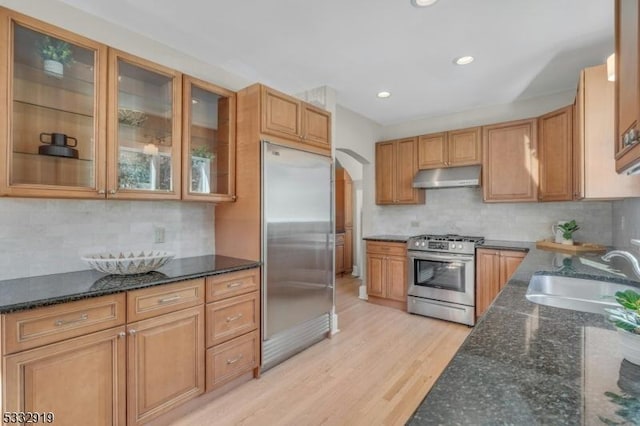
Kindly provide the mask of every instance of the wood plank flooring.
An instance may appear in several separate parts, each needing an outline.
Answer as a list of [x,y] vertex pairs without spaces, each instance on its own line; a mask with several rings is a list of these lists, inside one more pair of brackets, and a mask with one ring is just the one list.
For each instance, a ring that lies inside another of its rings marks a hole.
[[337,279],[336,298],[340,332],[262,374],[261,378],[244,384],[198,408],[171,424],[178,426],[209,425],[392,425],[404,424],[414,411],[471,330],[466,326],[408,314],[394,309],[368,303],[357,298],[360,280],[349,277]]

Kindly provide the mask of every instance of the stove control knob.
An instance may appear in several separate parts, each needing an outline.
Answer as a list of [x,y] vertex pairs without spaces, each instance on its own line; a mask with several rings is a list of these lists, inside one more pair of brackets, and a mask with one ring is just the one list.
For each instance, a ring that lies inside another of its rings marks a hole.
[[455,243],[451,243],[450,246],[451,249],[455,249],[456,246]]
[[417,240],[414,244],[417,248],[420,244]]
[[462,249],[463,248],[462,244],[458,244],[458,249]]
[[423,241],[420,243],[421,247],[425,247],[426,246],[426,242]]

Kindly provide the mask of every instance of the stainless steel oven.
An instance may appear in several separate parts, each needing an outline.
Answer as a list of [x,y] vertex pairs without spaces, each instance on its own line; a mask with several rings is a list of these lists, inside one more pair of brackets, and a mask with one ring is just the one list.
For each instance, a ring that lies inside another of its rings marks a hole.
[[471,325],[475,325],[475,244],[483,239],[478,237],[442,236],[427,235],[413,238],[409,240],[408,261],[408,312],[429,316]]

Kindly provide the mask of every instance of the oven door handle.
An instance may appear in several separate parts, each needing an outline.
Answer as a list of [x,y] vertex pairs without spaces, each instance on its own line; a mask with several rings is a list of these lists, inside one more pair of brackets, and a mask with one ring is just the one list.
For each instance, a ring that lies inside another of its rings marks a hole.
[[431,254],[432,253],[426,254],[423,253],[417,254],[409,252],[409,257],[413,259],[426,260],[431,260],[454,261],[461,261],[472,262],[474,258],[474,255],[448,255],[450,256],[445,255]]

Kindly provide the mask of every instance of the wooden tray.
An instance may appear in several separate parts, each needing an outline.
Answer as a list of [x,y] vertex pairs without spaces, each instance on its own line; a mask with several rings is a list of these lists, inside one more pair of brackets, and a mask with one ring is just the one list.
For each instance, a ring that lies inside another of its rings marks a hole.
[[574,242],[574,245],[567,245],[554,242],[550,240],[541,240],[536,242],[536,248],[545,250],[556,251],[575,254],[581,253],[594,252],[604,252],[608,249],[606,247],[601,245],[592,243],[588,243]]

